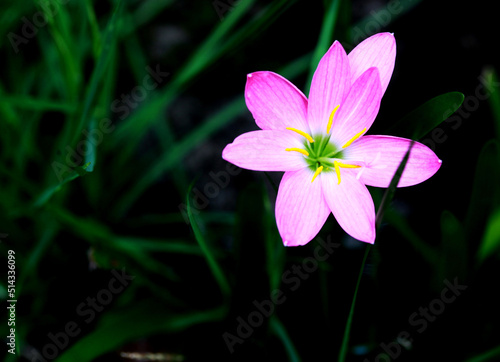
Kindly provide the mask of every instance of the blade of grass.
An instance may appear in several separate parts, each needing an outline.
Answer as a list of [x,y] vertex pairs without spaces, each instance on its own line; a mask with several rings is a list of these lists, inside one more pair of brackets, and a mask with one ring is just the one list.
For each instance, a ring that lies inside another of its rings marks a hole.
[[[56,223],[52,220],[44,220],[44,225],[42,234],[39,239],[31,250],[27,261],[23,263],[23,267],[20,272],[17,282],[17,291],[18,295],[22,295],[21,293],[26,279],[31,277],[36,271],[37,266],[47,248],[57,234],[59,229]],[[47,219],[45,214],[43,219]]]
[[337,21],[341,0],[331,0],[327,6],[325,3],[325,11],[320,34],[318,42],[315,49],[310,63],[309,72],[306,85],[306,90],[305,94],[309,93],[311,82],[315,71],[317,67],[320,60],[330,47],[331,46],[335,27]]
[[149,0],[145,1],[140,1],[138,8],[133,12],[134,19],[134,24],[139,25],[145,24],[152,20],[156,16],[167,7],[174,3],[174,0]]
[[[233,51],[244,43],[244,41],[265,29],[269,24],[270,19],[276,16],[285,8],[295,1],[280,0],[269,5],[238,30],[237,30],[227,39],[222,40],[224,32],[228,32],[233,23],[228,24],[228,27],[217,28],[201,47],[207,51],[198,50],[190,59],[185,67],[173,77],[172,81],[167,85],[164,91],[158,93],[158,97],[151,97],[151,101],[146,104],[129,117],[117,131],[119,136],[115,139],[128,139],[117,163],[122,166],[127,160],[150,125],[158,121],[159,115],[182,91],[197,74],[213,63],[229,49]],[[239,12],[247,9],[239,5],[223,23],[225,24],[237,14],[243,16]],[[243,3],[247,6],[251,5],[250,1]],[[134,136],[131,140],[126,134]]]
[[487,83],[486,86],[490,92],[488,100],[493,116],[495,123],[495,127],[497,138],[497,140],[500,140],[500,92],[498,89],[498,79],[497,72],[492,68],[488,68],[483,71],[483,76]]
[[414,142],[412,141],[396,172],[391,180],[388,188],[384,194],[376,216],[376,225],[377,229],[380,226],[385,210],[389,205],[393,198],[398,184],[403,172],[407,162],[410,156],[411,150],[413,148]]
[[[77,178],[85,175],[87,171],[86,170],[90,165],[88,163],[80,167],[76,167],[72,173],[64,178],[56,185],[50,186],[40,193],[38,197],[35,200],[33,204],[34,207],[40,207],[48,202],[54,194],[60,191],[64,185]],[[66,174],[66,172],[63,173]]]
[[300,362],[301,359],[291,339],[290,338],[286,329],[282,323],[275,314],[271,318],[269,325],[274,334],[276,334],[283,344],[287,353],[289,361],[296,362]]
[[193,231],[195,238],[199,245],[206,259],[208,265],[211,271],[221,290],[223,297],[226,298],[230,295],[231,288],[227,279],[221,268],[214,257],[211,249],[205,239],[203,234],[200,229],[196,221],[192,211],[191,202],[191,192],[193,185],[191,183],[186,199],[187,208],[187,212],[191,227]]
[[482,362],[493,361],[497,361],[499,356],[500,356],[500,346],[497,346],[483,353],[472,358],[466,360],[466,362]]
[[0,107],[3,107],[8,104],[12,107],[15,107],[19,109],[33,111],[44,112],[53,111],[66,113],[71,114],[75,112],[77,108],[76,104],[65,103],[64,101],[56,101],[48,99],[39,99],[27,96],[11,95],[13,96],[3,96],[0,100]]
[[481,263],[494,253],[500,249],[500,209],[493,213],[490,217],[487,224],[485,233],[478,250],[476,257],[477,262]]
[[[134,250],[161,252],[185,254],[202,255],[202,251],[198,245],[189,244],[183,240],[155,240],[138,238],[128,237],[114,237],[113,242],[133,251]],[[218,257],[218,252],[214,254]]]
[[436,281],[438,290],[442,289],[442,280],[458,277],[460,281],[466,279],[468,263],[467,257],[468,253],[467,242],[463,226],[453,213],[447,210],[444,210],[441,215],[441,254],[439,259],[439,263],[433,264],[439,268],[437,273],[440,277]]
[[[249,11],[255,0],[249,0],[242,3],[233,10],[226,19],[218,25],[186,63],[186,64],[175,76],[167,87],[162,92],[158,92],[158,96],[153,99],[138,110],[128,118],[124,122],[117,131],[117,135],[116,139],[128,138],[127,135],[132,134],[140,134],[138,127],[147,129],[148,125],[156,120],[158,116],[179,92],[181,88],[204,68],[208,64],[215,61],[219,44],[224,42],[224,37],[229,34],[240,18],[242,17]],[[138,119],[144,119],[144,122],[138,122]]]
[[[239,118],[236,117],[246,111],[246,105],[243,97],[237,97],[218,112],[207,119],[200,125],[182,139],[174,144],[168,153],[164,153],[150,169],[139,178],[139,179],[121,199],[119,199],[111,213],[114,218],[119,218],[123,216],[131,206],[147,188],[165,172],[169,171],[175,165],[183,159],[192,149],[194,145],[198,145],[220,129]],[[306,55],[299,58],[281,70],[279,74],[281,74],[288,79],[294,78],[305,71],[309,62],[310,55]]]
[[[75,45],[70,34],[69,27],[69,17],[67,7],[56,2],[52,4],[57,8],[57,16],[52,17],[50,16],[46,18],[49,25],[49,30],[58,53],[59,58],[63,66],[64,72],[63,71],[68,97],[71,101],[75,101],[78,99],[78,95],[82,78],[80,70],[80,60],[78,57],[78,52],[74,50]],[[39,41],[43,39],[38,36]],[[39,45],[43,47],[44,43]]]
[[[369,243],[365,248],[365,252],[361,264],[360,270],[356,284],[354,293],[346,325],[338,358],[338,362],[344,362],[347,355],[351,328],[354,312],[358,291],[364,268],[371,246]],[[397,170],[392,178],[388,188],[384,194],[376,216],[376,229],[380,226],[385,210],[394,197],[395,191],[410,155],[411,150],[414,144],[412,141],[409,147]]]
[[500,204],[500,171],[497,166],[500,165],[500,143],[496,140],[490,140],[482,148],[479,156],[475,172],[471,197],[465,220],[465,228],[467,235],[467,239],[480,240],[484,233],[486,222],[490,215]]
[[99,54],[99,52],[102,46],[102,39],[95,13],[93,6],[92,0],[85,0],[85,9],[87,16],[88,23],[90,28],[90,32],[92,36],[92,47],[94,56],[97,61]]
[[108,65],[113,45],[117,38],[116,36],[119,19],[123,1],[119,0],[107,26],[103,38],[102,49],[91,77],[84,99],[82,113],[78,124],[72,132],[73,136],[71,140],[70,144],[75,144],[81,135],[82,129],[90,122],[90,113],[91,107],[95,100],[99,85],[102,80],[104,72]]
[[264,189],[262,193],[264,210],[263,217],[264,218],[263,222],[265,230],[265,240],[267,256],[266,261],[266,265],[269,278],[269,283],[270,291],[276,290],[280,287],[285,261],[285,249],[282,244],[280,237],[277,231],[274,213],[269,198]]
[[367,258],[371,248],[369,243],[365,248],[365,252],[362,260],[361,265],[356,284],[353,297],[351,304],[347,321],[345,328],[340,351],[339,350],[338,361],[340,362],[344,362],[348,351],[350,334],[356,301],[359,287],[363,273]]
[[153,305],[150,301],[136,303],[132,308],[111,311],[105,314],[99,324],[93,332],[82,338],[67,350],[58,358],[57,362],[69,362],[78,361],[83,362],[92,361],[108,352],[118,349],[126,343],[160,333],[178,334],[193,326],[208,323],[217,322],[223,319],[226,313],[224,307],[200,312],[182,313],[175,313],[166,309],[164,305]]

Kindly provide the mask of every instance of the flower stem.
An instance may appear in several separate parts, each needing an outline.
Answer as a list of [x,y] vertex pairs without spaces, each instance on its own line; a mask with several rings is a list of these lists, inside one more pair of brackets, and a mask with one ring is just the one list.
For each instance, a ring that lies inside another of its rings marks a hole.
[[348,318],[345,329],[341,347],[338,358],[338,362],[344,362],[347,352],[349,343],[349,339],[351,327],[354,311],[358,290],[362,276],[364,268],[371,246],[371,244],[368,244],[365,250],[365,253],[361,265],[356,285],[352,301]]

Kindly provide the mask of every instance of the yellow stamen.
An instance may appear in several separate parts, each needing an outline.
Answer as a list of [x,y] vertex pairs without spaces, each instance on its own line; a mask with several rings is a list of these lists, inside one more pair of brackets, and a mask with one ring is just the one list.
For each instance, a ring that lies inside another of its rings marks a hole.
[[345,168],[359,168],[362,166],[356,165],[346,164],[338,162],[339,161],[334,160],[334,165],[335,171],[337,175],[338,180],[338,184],[340,184],[341,180],[340,169],[340,167]]
[[297,129],[289,127],[286,127],[287,130],[290,130],[295,132],[301,135],[307,139],[310,143],[313,143],[314,141],[314,139],[308,134],[307,133]]
[[309,153],[305,150],[298,148],[286,148],[285,151],[293,151],[298,152],[306,156],[306,157],[309,156]]
[[311,184],[315,179],[322,171],[323,170],[323,166],[319,166],[316,170],[311,181]]
[[334,168],[337,175],[338,180],[338,184],[340,184],[341,180],[339,165],[340,164],[336,161],[334,161]]
[[337,105],[331,113],[327,126],[327,134],[329,134],[332,125],[333,119],[333,118],[340,105]]
[[341,147],[344,148],[345,148],[352,144],[352,143],[360,137],[361,137],[364,132],[366,131],[366,126],[362,131],[358,133],[353,137],[345,144]]

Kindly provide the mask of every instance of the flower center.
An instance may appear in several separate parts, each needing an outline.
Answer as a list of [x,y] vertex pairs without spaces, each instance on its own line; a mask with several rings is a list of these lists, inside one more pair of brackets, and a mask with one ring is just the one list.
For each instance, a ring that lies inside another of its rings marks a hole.
[[341,181],[341,177],[340,168],[360,168],[361,166],[353,164],[349,164],[340,162],[343,158],[343,150],[349,146],[357,139],[363,135],[367,128],[356,134],[340,148],[330,140],[331,137],[330,132],[334,116],[339,107],[339,105],[332,111],[327,125],[326,134],[320,134],[312,136],[305,132],[291,127],[286,127],[287,130],[297,133],[305,138],[304,143],[304,148],[286,148],[285,151],[292,151],[301,153],[304,157],[310,169],[315,172],[311,181],[312,183],[321,172],[336,172],[339,185]]

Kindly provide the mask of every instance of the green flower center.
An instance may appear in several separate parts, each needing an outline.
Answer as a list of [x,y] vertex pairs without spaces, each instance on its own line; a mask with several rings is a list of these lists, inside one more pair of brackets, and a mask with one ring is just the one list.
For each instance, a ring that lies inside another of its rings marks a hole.
[[320,134],[312,136],[301,130],[290,127],[286,127],[287,130],[292,131],[304,137],[304,148],[286,148],[285,151],[302,153],[309,167],[314,173],[312,183],[321,172],[329,172],[334,171],[337,175],[339,185],[341,180],[340,168],[360,168],[361,166],[353,164],[347,164],[337,161],[343,159],[343,153],[345,149],[366,132],[366,128],[356,134],[348,141],[340,147],[330,142],[331,137],[330,132],[334,116],[340,105],[337,105],[332,112],[327,125],[326,134]]
[[332,171],[334,170],[334,159],[343,159],[343,149],[330,142],[330,135],[319,134],[313,137],[314,142],[304,141],[304,148],[309,155],[304,158],[312,171],[316,171],[321,166],[323,166],[323,172]]

